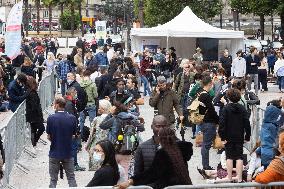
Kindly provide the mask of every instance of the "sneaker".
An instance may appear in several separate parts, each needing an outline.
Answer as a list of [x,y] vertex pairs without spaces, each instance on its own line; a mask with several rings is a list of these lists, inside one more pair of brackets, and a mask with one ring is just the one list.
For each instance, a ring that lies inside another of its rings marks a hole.
[[196,137],[197,136],[192,136],[191,139],[195,139]]
[[78,166],[80,165],[75,165],[75,168],[74,166],[75,171],[85,171],[86,169],[86,168]]
[[205,170],[201,169],[200,170],[197,166],[197,169],[200,175],[205,179],[209,179],[210,178],[205,172]]
[[206,183],[209,184],[215,184],[215,179],[206,179]]
[[215,170],[215,169],[209,166],[210,167],[206,167],[202,169],[204,170]]

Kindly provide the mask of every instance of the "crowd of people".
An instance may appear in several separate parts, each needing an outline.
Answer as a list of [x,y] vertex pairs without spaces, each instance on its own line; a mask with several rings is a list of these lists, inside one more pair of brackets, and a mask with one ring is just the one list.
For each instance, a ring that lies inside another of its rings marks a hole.
[[[250,115],[253,113],[251,107],[259,105],[258,90],[267,91],[267,73],[274,73],[280,89],[283,93],[284,71],[284,49],[266,55],[252,46],[248,55],[239,50],[234,60],[226,49],[218,62],[208,62],[203,59],[202,50],[198,47],[192,58],[182,59],[177,56],[175,48],[165,49],[158,47],[154,52],[147,48],[142,52],[123,53],[123,49],[115,49],[109,44],[88,48],[80,37],[70,55],[57,53],[58,45],[56,38],[23,40],[21,53],[13,60],[2,54],[0,71],[1,83],[1,110],[14,112],[22,102],[26,99],[26,121],[31,124],[32,144],[35,148],[45,130],[51,143],[49,157],[50,188],[55,188],[62,170],[66,171],[69,187],[76,187],[75,171],[83,171],[87,169],[79,165],[77,155],[82,149],[89,153],[89,171],[94,171],[94,176],[89,183],[86,183],[87,187],[98,186],[116,186],[120,188],[126,188],[131,185],[148,185],[154,188],[161,188],[174,185],[192,185],[190,175],[188,163],[195,152],[191,140],[203,139],[197,146],[201,146],[202,168],[196,170],[209,182],[248,182],[253,180],[263,183],[275,181],[284,181],[284,112],[284,98],[272,100],[268,103],[261,128],[260,140],[251,154],[249,163],[242,147],[251,140],[251,130]],[[54,72],[59,81],[60,95],[56,97],[53,104],[55,113],[49,116],[45,127],[39,97],[37,91],[38,83],[45,72],[49,73]],[[154,116],[151,126],[153,136],[143,142],[139,134],[145,131],[146,124],[140,110],[146,102],[149,95],[149,104],[154,110]],[[221,155],[220,163],[215,169],[210,165],[209,152],[213,144]],[[184,138],[184,132],[181,141],[176,134],[177,129],[183,130],[192,129],[192,139]],[[86,126],[85,121],[88,116],[90,124]],[[253,81],[254,90],[250,90]]]

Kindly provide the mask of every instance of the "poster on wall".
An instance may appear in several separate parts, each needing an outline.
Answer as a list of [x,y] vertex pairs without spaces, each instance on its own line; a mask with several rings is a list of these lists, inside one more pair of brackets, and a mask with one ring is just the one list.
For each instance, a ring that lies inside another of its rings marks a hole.
[[142,45],[141,49],[142,47],[141,51],[142,51],[146,48],[148,48],[150,52],[155,53],[156,53],[157,49],[158,46],[159,48],[160,44],[160,39],[145,39],[143,40],[142,41]]
[[96,28],[96,38],[97,40],[101,39],[101,38],[105,40],[106,38],[107,33],[106,26],[106,21],[97,21],[95,22]]
[[23,14],[22,9],[23,4],[24,3],[20,2],[16,4],[15,4],[11,10],[8,16],[7,21],[6,29],[5,38],[6,47],[5,52],[8,57],[13,60],[13,59],[17,57],[20,52],[22,36],[21,35],[21,27]]

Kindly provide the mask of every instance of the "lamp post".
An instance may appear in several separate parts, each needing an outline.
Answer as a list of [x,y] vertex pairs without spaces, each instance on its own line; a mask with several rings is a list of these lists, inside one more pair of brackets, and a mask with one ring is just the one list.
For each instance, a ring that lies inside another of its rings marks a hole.
[[139,15],[140,27],[143,28],[144,26],[144,2],[143,1],[145,0],[139,0]]

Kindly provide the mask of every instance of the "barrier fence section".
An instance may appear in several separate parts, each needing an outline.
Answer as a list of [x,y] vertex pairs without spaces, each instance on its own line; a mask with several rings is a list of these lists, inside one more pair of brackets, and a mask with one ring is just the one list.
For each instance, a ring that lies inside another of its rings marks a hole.
[[[27,174],[29,170],[26,166],[19,163],[19,159],[23,152],[25,152],[31,156],[36,158],[36,154],[29,150],[29,147],[31,147],[31,142],[30,137],[31,139],[30,125],[26,121],[26,101],[23,101],[17,109],[13,114],[7,125],[0,129],[0,132],[2,135],[4,145],[5,155],[5,166],[3,182],[4,186],[9,186],[9,178],[13,168],[15,166]],[[42,110],[46,110],[52,103],[55,96],[56,86],[56,81],[54,73],[47,76],[40,82],[39,89],[39,95],[41,102]]]
[[40,83],[39,85],[39,89],[38,93],[40,98],[42,110],[44,111],[45,110],[52,104],[55,97],[56,91],[56,77],[53,71],[51,74],[46,76]]
[[165,189],[212,189],[217,188],[215,189],[222,188],[237,189],[241,188],[250,189],[257,189],[255,188],[264,189],[283,189],[284,183],[284,182],[275,182],[267,184],[261,184],[253,182],[249,182],[251,183],[235,183],[217,184],[209,184],[191,185],[182,185],[166,187]]
[[264,116],[265,109],[264,109],[261,107],[254,105],[252,105],[251,107],[250,105],[251,113],[250,121],[251,125],[251,137],[250,141],[246,144],[245,143],[245,147],[250,153],[254,147],[256,143],[260,138],[260,134],[262,123]]

